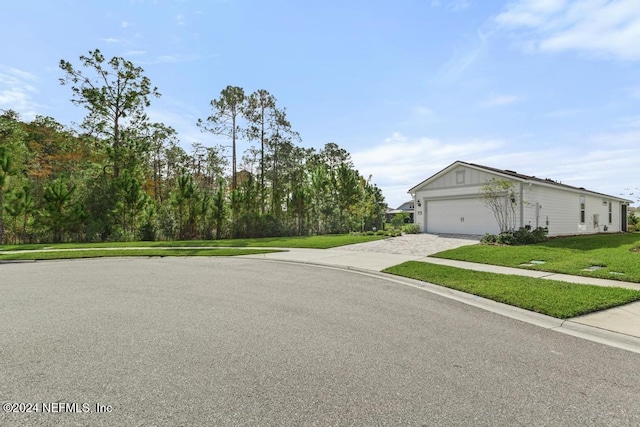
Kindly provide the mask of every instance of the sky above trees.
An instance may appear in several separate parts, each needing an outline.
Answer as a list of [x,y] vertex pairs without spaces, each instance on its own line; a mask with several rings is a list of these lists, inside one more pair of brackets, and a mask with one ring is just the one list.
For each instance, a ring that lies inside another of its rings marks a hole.
[[[635,164],[640,133],[640,8],[636,0],[543,0],[483,1],[478,0],[332,1],[321,2],[236,0],[132,1],[28,0],[4,4],[0,16],[0,35],[5,41],[0,66],[0,109],[14,109],[27,121],[38,115],[50,116],[66,125],[81,122],[86,112],[71,103],[69,89],[59,85],[61,58],[77,64],[78,56],[99,48],[107,57],[121,56],[140,66],[162,95],[148,110],[151,120],[174,127],[185,150],[197,141],[207,146],[225,142],[218,136],[200,131],[195,122],[210,113],[210,103],[227,85],[242,86],[248,93],[266,88],[287,111],[288,120],[301,137],[301,145],[318,149],[333,141],[351,153],[356,169],[379,185],[391,207],[409,199],[406,190],[457,159],[553,179],[613,195],[625,194],[625,188],[639,186]],[[241,140],[239,150],[244,151],[250,143]]]

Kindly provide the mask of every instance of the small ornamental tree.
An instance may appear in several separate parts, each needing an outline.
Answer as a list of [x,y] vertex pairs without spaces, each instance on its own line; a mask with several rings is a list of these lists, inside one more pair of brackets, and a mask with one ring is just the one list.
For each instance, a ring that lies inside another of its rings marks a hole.
[[517,212],[520,201],[520,196],[516,190],[516,186],[514,182],[506,179],[499,179],[493,178],[485,183],[482,188],[480,197],[485,206],[491,210],[498,224],[501,233],[515,230],[517,222]]
[[401,212],[396,214],[395,214],[391,220],[391,225],[392,223],[393,228],[398,229],[402,228],[410,217],[410,214],[406,212]]

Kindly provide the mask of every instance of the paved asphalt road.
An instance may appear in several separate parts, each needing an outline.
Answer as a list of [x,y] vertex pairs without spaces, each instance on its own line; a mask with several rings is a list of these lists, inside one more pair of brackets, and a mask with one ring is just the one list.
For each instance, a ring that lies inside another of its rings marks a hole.
[[[640,355],[529,325],[377,277],[342,270],[238,258],[132,258],[0,264],[0,401],[29,404],[9,409],[21,410],[35,403],[48,413],[0,414],[0,425],[403,425],[640,425]],[[65,413],[61,411],[85,409],[90,413]],[[96,414],[96,403],[110,411]]]

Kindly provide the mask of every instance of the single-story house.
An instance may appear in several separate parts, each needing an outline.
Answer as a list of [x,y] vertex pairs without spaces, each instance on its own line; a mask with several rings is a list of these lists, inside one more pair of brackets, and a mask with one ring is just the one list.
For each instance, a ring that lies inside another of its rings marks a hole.
[[513,222],[514,228],[525,227],[546,227],[550,236],[587,234],[594,233],[627,231],[627,216],[630,200],[563,184],[554,180],[525,175],[509,170],[503,170],[461,161],[457,161],[407,191],[413,196],[415,209],[414,222],[419,225],[421,231],[429,233],[466,234],[482,235],[486,233],[497,234],[500,230],[494,213],[486,204],[482,196],[482,187],[494,180],[511,183],[514,218]]
[[409,213],[409,219],[405,222],[410,223],[414,223],[414,211],[415,213],[414,204],[414,199],[409,201],[405,202],[396,209],[387,209],[386,214],[387,222],[390,222],[396,214],[403,213]]

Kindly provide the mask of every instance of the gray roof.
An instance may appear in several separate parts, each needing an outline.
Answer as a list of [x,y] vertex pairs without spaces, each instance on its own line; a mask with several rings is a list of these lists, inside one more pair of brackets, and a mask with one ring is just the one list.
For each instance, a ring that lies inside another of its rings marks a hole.
[[540,178],[533,176],[522,174],[512,170],[502,169],[495,168],[477,164],[460,161],[456,161],[442,170],[423,181],[409,190],[409,193],[413,193],[418,188],[424,185],[438,175],[455,165],[463,165],[474,168],[484,170],[508,177],[514,178],[519,181],[528,182],[536,182],[573,191],[582,191],[613,199],[631,203],[631,200],[592,191],[588,190],[583,187],[578,187],[572,186],[547,178]]

